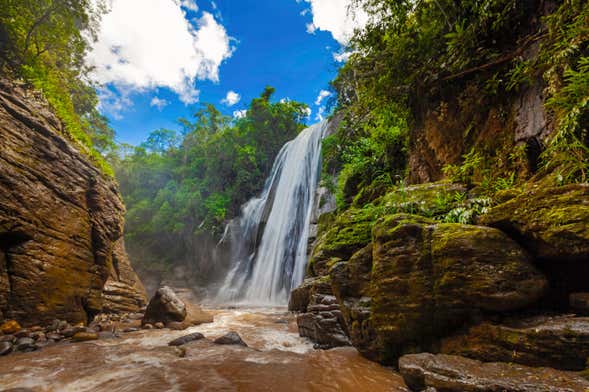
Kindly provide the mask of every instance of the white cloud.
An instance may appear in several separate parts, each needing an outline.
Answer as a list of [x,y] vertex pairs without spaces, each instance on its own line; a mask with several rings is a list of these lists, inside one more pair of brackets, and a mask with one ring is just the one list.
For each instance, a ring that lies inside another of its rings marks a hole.
[[350,57],[352,54],[352,52],[348,51],[339,51],[341,52],[337,52],[333,53],[333,57],[336,62],[347,62],[347,61]]
[[311,116],[312,112],[312,110],[311,109],[307,107],[307,108],[304,109],[304,113],[307,118]]
[[244,118],[247,114],[247,110],[238,110],[233,112],[233,117],[237,119],[239,119]]
[[127,96],[134,92],[161,87],[169,88],[178,94],[181,101],[185,103],[193,103],[198,100],[199,92],[195,85],[196,81],[208,79],[215,82],[219,80],[219,68],[223,61],[230,57],[234,49],[225,29],[210,13],[204,12],[200,18],[194,19],[192,23],[187,20],[184,8],[193,11],[197,9],[194,0],[112,0],[110,10],[102,19],[98,38],[87,58],[89,64],[95,68],[91,76],[94,80],[102,84],[113,84],[119,94]]
[[98,109],[104,113],[109,112],[116,120],[120,120],[123,118],[122,113],[128,110],[133,106],[133,102],[129,97],[129,93],[125,90],[118,94],[113,93],[110,89],[106,88],[98,88],[98,94],[99,102]]
[[160,99],[160,98],[156,96],[154,97],[153,97],[150,103],[151,108],[152,107],[156,107],[156,108],[161,111],[165,106],[169,105],[170,102],[164,99]]
[[221,102],[229,107],[233,106],[239,102],[241,98],[240,94],[239,94],[234,91],[229,91],[224,99],[221,100]]
[[319,106],[324,99],[332,95],[332,93],[326,90],[321,90],[315,102],[315,105]]
[[317,29],[315,25],[313,23],[310,23],[306,24],[306,29],[307,33],[312,34],[314,34],[315,33]]
[[320,107],[315,117],[315,120],[318,121],[323,121],[324,119],[325,108],[324,107]]
[[199,8],[195,1],[196,0],[180,0],[180,5],[185,8],[191,11],[196,12],[197,12]]
[[313,33],[317,30],[327,31],[331,33],[334,39],[343,45],[347,44],[352,36],[355,28],[363,28],[367,23],[369,19],[368,15],[363,9],[352,6],[354,0],[304,0],[311,5],[311,11],[313,16],[312,27],[307,26],[307,31]]

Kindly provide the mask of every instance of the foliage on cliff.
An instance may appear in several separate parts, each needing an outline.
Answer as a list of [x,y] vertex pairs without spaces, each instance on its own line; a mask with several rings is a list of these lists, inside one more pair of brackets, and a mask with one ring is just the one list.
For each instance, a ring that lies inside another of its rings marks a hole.
[[97,111],[98,98],[94,88],[87,80],[88,68],[85,64],[84,59],[89,46],[89,40],[93,39],[98,21],[103,10],[94,6],[95,2],[88,0],[0,0],[0,72],[11,77],[20,77],[42,93],[65,126],[68,136],[72,139],[108,173],[112,172],[101,155],[111,152],[114,147],[114,132],[108,125],[106,118]]
[[192,240],[200,233],[208,233],[217,236],[221,234],[226,220],[238,214],[240,205],[260,191],[276,156],[285,142],[295,137],[303,128],[302,121],[305,116],[305,105],[292,101],[270,102],[275,89],[267,87],[260,97],[252,100],[244,118],[232,119],[223,115],[212,105],[204,105],[195,112],[193,120],[181,119],[184,129],[181,135],[169,130],[157,130],[151,133],[146,142],[130,151],[114,164],[116,173],[127,208],[127,243],[130,250],[139,247],[147,250],[147,259],[143,263],[153,262],[162,266],[189,257]]
[[[461,102],[461,109],[475,111],[481,96],[486,98],[485,111],[491,104],[500,109],[506,100],[533,83],[546,84],[546,109],[555,129],[543,149],[540,165],[545,174],[553,173],[559,183],[587,181],[589,154],[587,130],[589,87],[589,6],[586,1],[566,0],[551,4],[536,0],[424,1],[357,0],[356,5],[363,7],[371,16],[371,21],[365,29],[356,32],[350,44],[353,53],[331,85],[337,93],[338,107],[344,118],[338,133],[327,140],[324,146],[324,178],[328,183],[333,172],[340,171],[337,187],[340,207],[348,205],[356,195],[367,189],[387,188],[405,176],[412,144],[417,143],[411,132],[422,123],[424,114],[432,104],[440,103],[440,117],[444,114],[444,97],[470,98],[471,102]],[[504,188],[514,184],[520,155],[511,141],[503,155],[496,151],[477,150],[472,128],[461,130],[465,141],[459,141],[470,154],[470,165],[475,157],[480,158],[476,166],[448,168],[450,173],[462,172],[468,181],[485,182],[492,187]],[[531,57],[525,53],[539,47],[539,54]],[[469,127],[482,127],[474,121]]]

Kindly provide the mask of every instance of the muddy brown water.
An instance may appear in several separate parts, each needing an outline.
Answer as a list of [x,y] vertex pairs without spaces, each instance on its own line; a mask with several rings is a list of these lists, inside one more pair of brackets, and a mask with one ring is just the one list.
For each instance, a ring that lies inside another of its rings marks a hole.
[[[360,392],[407,391],[401,377],[393,371],[365,359],[352,348],[339,348],[325,351],[314,350],[311,343],[298,335],[293,316],[281,308],[266,309],[212,309],[216,321],[181,331],[159,330],[141,331],[125,334],[120,338],[73,344],[66,343],[54,345],[33,353],[19,353],[0,358],[0,390],[27,388],[36,391],[82,392],[87,391],[123,392],[132,391],[299,391],[349,391]],[[187,344],[183,354],[179,349],[167,346],[168,341],[193,332],[202,332],[207,339]],[[229,331],[237,331],[249,347],[215,345],[211,341]]]

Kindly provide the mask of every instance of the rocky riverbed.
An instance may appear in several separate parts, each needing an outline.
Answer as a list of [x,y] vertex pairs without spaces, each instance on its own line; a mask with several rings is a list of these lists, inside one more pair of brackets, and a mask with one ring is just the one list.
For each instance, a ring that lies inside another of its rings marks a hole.
[[[299,337],[294,317],[283,308],[259,309],[210,309],[215,321],[179,331],[170,329],[145,329],[87,342],[53,344],[33,352],[19,352],[0,358],[0,384],[4,389],[25,388],[32,391],[109,391],[289,391],[408,391],[401,376],[392,370],[371,362],[359,355],[355,349],[350,347],[316,351],[307,339]],[[246,345],[218,344],[214,341],[230,332],[238,334]],[[200,332],[204,337],[176,346],[169,346],[172,340]]]

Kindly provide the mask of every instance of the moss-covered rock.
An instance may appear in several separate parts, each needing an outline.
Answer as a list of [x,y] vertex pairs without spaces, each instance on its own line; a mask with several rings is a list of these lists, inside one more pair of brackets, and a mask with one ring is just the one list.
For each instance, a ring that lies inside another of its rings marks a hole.
[[509,362],[532,366],[546,366],[566,370],[583,370],[586,366],[586,361],[589,356],[589,317],[558,316],[560,317],[541,317],[531,318],[509,322],[504,325],[485,323],[470,328],[468,333],[445,339],[441,347],[442,353],[460,355],[489,362]]
[[516,239],[534,255],[539,258],[560,261],[589,261],[589,184],[574,184],[560,187],[543,187],[537,185],[502,204],[496,206],[480,219],[482,224],[498,228],[506,232]]
[[546,287],[546,280],[531,264],[526,253],[512,240],[498,230],[486,227],[454,224],[437,224],[420,216],[394,215],[382,219],[374,228],[372,268],[370,288],[371,296],[371,311],[369,327],[375,331],[376,341],[369,347],[357,347],[368,357],[387,363],[393,362],[402,354],[430,350],[440,337],[448,334],[482,311],[503,311],[519,309],[536,301],[543,293]]

